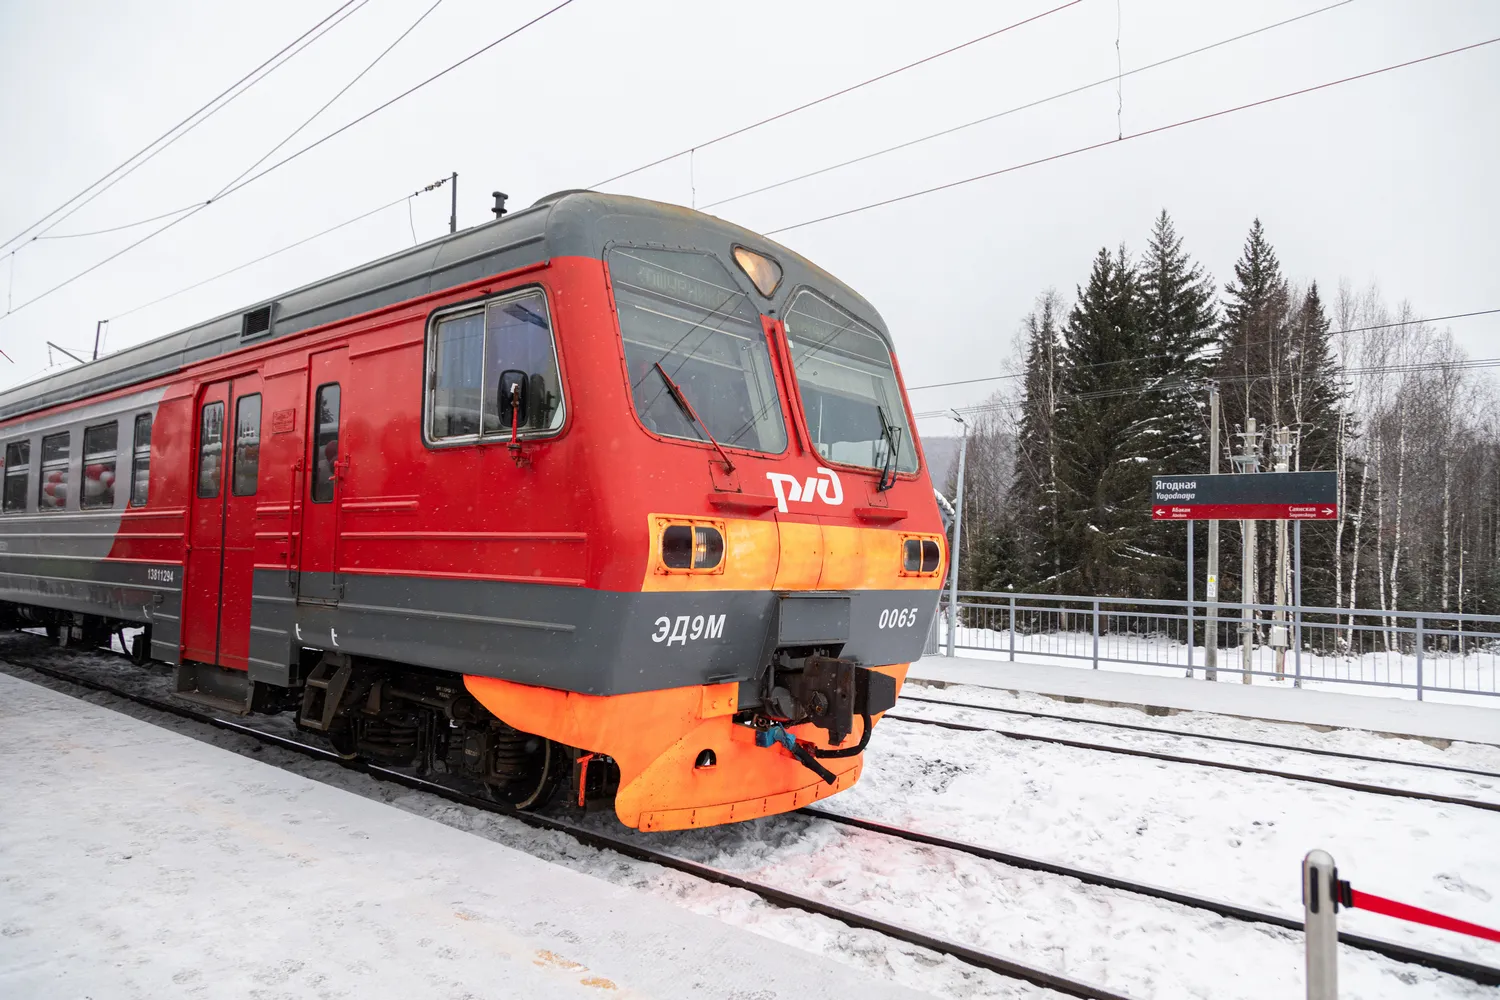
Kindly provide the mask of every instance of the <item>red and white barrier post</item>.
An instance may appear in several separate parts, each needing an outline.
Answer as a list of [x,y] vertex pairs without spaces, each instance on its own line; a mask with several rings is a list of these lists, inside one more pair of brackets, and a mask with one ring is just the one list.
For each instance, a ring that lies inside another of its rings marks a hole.
[[1307,1000],[1337,1000],[1337,952],[1338,938],[1336,915],[1340,906],[1351,909],[1361,909],[1391,917],[1489,941],[1500,942],[1500,929],[1487,927],[1356,889],[1346,880],[1339,880],[1333,858],[1324,850],[1312,850],[1305,856],[1302,866],[1302,887],[1305,915]]
[[1306,979],[1306,1000],[1337,1000],[1337,950],[1338,940],[1336,914],[1337,898],[1337,875],[1333,858],[1324,850],[1312,850],[1305,856],[1302,866],[1302,889],[1305,915]]

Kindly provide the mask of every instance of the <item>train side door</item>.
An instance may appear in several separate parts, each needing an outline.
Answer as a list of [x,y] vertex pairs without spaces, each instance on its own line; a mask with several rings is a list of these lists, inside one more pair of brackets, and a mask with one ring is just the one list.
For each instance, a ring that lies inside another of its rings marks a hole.
[[259,444],[261,429],[260,377],[250,375],[206,386],[199,400],[196,417],[189,542],[181,624],[182,659],[246,670],[249,635],[251,581],[254,557],[254,519],[259,477]]
[[298,600],[335,604],[342,596],[338,573],[338,555],[342,488],[349,457],[340,447],[347,403],[343,391],[348,379],[348,357],[346,348],[312,354],[309,365],[308,418],[305,422],[304,486],[298,592]]
[[229,462],[222,492],[225,503],[217,664],[234,669],[248,669],[252,590],[255,559],[255,528],[262,473],[259,460],[262,431],[262,389],[259,375],[251,375],[234,379],[231,388],[231,406],[226,416],[226,444]]
[[183,659],[206,663],[217,663],[220,622],[220,601],[225,518],[225,487],[226,429],[231,383],[227,381],[207,385],[200,395],[195,415],[194,443],[189,524],[189,539],[182,596],[181,642]]

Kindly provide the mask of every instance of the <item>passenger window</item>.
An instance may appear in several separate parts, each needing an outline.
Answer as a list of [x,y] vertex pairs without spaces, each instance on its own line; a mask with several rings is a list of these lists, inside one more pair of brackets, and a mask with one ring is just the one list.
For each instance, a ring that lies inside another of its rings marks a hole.
[[205,404],[201,412],[200,437],[197,484],[197,497],[202,498],[213,498],[219,495],[222,472],[224,445],[223,439],[224,405],[221,401]]
[[552,432],[562,427],[564,412],[558,365],[544,293],[534,289],[489,302],[483,310],[440,319],[434,331],[431,358],[428,433],[433,440],[489,435],[509,437],[513,429],[519,433]]
[[70,442],[70,431],[57,434],[44,436],[41,441],[41,472],[38,505],[40,510],[62,510],[67,504]]
[[117,454],[118,423],[111,423],[86,428],[83,437],[84,478],[81,508],[110,508],[114,507]]
[[318,387],[315,403],[316,432],[314,439],[314,467],[311,479],[311,498],[313,502],[324,503],[333,500],[335,489],[335,471],[338,460],[340,407],[340,387],[336,382]]
[[232,491],[234,496],[249,496],[256,494],[258,483],[258,457],[261,427],[261,395],[254,394],[240,397],[236,403],[236,423]]
[[144,413],[136,416],[134,426],[131,490],[130,506],[144,506],[148,503],[149,489],[149,475],[151,447],[152,414]]
[[3,494],[3,510],[7,512],[26,510],[28,488],[30,440],[22,440],[7,444],[5,454],[5,468]]

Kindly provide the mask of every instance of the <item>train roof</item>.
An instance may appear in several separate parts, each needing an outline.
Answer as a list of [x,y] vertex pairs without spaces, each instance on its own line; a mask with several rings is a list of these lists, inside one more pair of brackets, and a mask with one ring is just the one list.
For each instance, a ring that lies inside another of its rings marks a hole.
[[559,256],[601,257],[610,241],[722,250],[735,243],[773,253],[787,271],[776,305],[800,279],[815,278],[819,287],[886,333],[879,315],[861,295],[791,250],[739,226],[684,207],[637,198],[584,191],[565,191],[542,198],[530,207],[359,266],[215,318],[0,392],[0,421],[172,374],[191,364],[251,346],[294,335],[322,325]]

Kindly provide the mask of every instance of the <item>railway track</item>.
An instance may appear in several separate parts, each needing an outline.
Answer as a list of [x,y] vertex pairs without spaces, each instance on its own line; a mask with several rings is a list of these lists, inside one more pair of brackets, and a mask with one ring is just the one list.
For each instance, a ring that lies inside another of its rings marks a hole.
[[[1322,785],[1371,794],[1398,797],[1500,812],[1500,802],[1407,789],[1299,772],[1142,749],[981,725],[909,715],[892,711],[884,714],[883,719],[960,731],[993,733],[1007,738],[1208,768],[1213,768]],[[1402,766],[1402,762],[1381,759],[1378,763]],[[1287,746],[1277,748],[1302,752],[1300,748]],[[1195,734],[1173,733],[1195,738]],[[1086,720],[1067,719],[1074,723]]]
[[[357,760],[346,760],[333,751],[188,704],[132,691],[40,662],[40,657],[8,649],[5,661],[67,684],[112,695],[146,708],[237,734],[304,756],[515,820],[538,829],[566,834],[586,846],[619,854],[753,894],[774,905],[817,914],[949,956],[975,967],[1085,1000],[1132,1000],[1124,995],[1001,956],[789,890],[756,882],[733,873],[652,848],[635,840],[618,837],[551,816],[522,812],[447,784]],[[913,843],[955,851],[989,861],[1070,878],[1085,883],[1204,910],[1233,919],[1301,931],[1303,923],[1295,919],[933,835],[811,807],[799,811],[810,818],[853,827]],[[1405,963],[1418,965],[1486,985],[1500,985],[1500,969],[1372,938],[1340,932],[1341,943]]]
[[1500,772],[1482,770],[1430,762],[1395,760],[1376,756],[1262,741],[1121,722],[1087,719],[1058,714],[925,697],[902,692],[900,701],[1050,720],[1074,724],[1188,738],[1206,741],[1301,753],[1371,763],[1426,769],[1496,779],[1500,779]]
[[[823,820],[881,834],[908,842],[949,850],[1014,867],[1077,879],[1086,884],[1113,889],[1206,911],[1243,922],[1264,924],[1299,931],[1304,931],[1303,921],[1283,915],[1116,877],[861,818],[848,816],[817,807],[804,807],[799,813]],[[1428,952],[1376,938],[1339,931],[1339,943],[1405,963],[1420,965],[1487,985],[1500,985],[1500,969],[1460,959]]]

